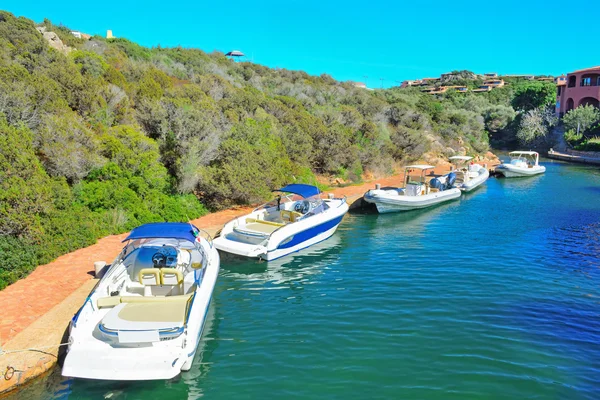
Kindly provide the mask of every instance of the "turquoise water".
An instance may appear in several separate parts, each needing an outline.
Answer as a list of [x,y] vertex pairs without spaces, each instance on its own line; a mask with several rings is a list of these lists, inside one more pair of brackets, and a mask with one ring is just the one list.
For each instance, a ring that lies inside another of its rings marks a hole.
[[205,330],[204,341],[191,371],[172,381],[126,383],[96,382],[61,378],[58,372],[20,393],[18,398],[85,399],[165,399],[329,398],[482,399],[600,399],[600,172],[598,168],[546,162],[547,174],[533,178],[488,180],[487,185],[455,202],[429,210],[398,214],[348,214],[333,238],[310,250],[270,263],[223,259],[221,272]]

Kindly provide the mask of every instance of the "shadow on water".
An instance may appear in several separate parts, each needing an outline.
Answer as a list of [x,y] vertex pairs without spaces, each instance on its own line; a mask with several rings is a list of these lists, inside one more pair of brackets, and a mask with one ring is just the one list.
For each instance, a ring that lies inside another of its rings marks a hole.
[[[563,398],[582,398],[597,399],[600,385],[600,314],[596,303],[567,299],[548,299],[510,304],[504,310],[496,308],[496,318],[488,317],[487,323],[491,326],[501,327],[518,333],[520,344],[537,349],[525,362],[539,365],[540,374],[557,374],[552,380],[569,381],[568,385],[562,384]],[[497,335],[504,335],[499,331]]]
[[596,275],[600,272],[600,222],[580,226],[556,227],[552,229],[546,239],[548,244],[552,250],[553,254],[561,260],[564,267],[579,272]]
[[600,194],[600,186],[588,186],[583,188],[585,190],[593,192]]
[[580,302],[553,300],[547,299],[543,301],[516,304],[509,310],[517,327],[531,336],[536,341],[540,341],[554,347],[565,347],[564,350],[571,354],[569,347],[577,346],[579,355],[586,358],[600,368],[600,312],[596,306]]
[[[459,199],[426,208],[402,212],[388,213],[383,214],[375,213],[366,213],[362,216],[369,222],[368,227],[373,230],[388,229],[392,229],[402,234],[412,234],[420,232],[428,223],[445,214],[453,212],[459,208],[461,203],[467,199],[459,198]],[[355,213],[352,217],[356,218],[358,213]]]

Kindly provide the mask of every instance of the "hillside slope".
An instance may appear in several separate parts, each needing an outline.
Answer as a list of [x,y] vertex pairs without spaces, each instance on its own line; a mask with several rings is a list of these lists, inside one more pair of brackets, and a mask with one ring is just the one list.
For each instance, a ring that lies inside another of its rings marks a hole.
[[67,28],[52,25],[47,19],[39,26],[57,34],[67,48],[53,49],[32,21],[0,11],[0,234],[0,255],[5,261],[0,268],[0,289],[36,266],[64,253],[89,244],[102,235],[122,232],[149,221],[178,221],[192,219],[209,210],[256,202],[268,197],[271,190],[290,181],[315,182],[315,173],[359,181],[363,173],[390,174],[396,164],[424,157],[435,158],[460,153],[476,154],[488,151],[488,131],[497,131],[509,125],[515,112],[490,96],[439,99],[411,90],[366,91],[324,75],[314,77],[303,72],[269,68],[253,63],[234,63],[218,52],[208,54],[198,49],[170,48],[145,48],[126,40],[95,37],[88,41],[73,37]]

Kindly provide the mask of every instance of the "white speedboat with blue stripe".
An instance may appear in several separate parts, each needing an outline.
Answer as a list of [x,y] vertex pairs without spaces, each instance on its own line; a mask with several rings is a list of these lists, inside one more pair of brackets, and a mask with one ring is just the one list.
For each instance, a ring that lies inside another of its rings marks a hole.
[[241,256],[266,260],[273,260],[305,248],[329,238],[335,231],[349,208],[344,198],[333,198],[321,199],[321,193],[317,187],[304,184],[290,184],[277,191],[288,194],[278,196],[275,200],[256,209],[251,213],[237,218],[225,224],[218,237],[214,241],[216,247],[221,251]]
[[127,244],[106,272],[71,322],[68,351],[61,371],[64,376],[92,379],[113,380],[145,380],[170,379],[190,369],[200,340],[209,305],[220,267],[219,255],[209,235],[189,223],[153,223],[140,226],[132,231],[125,240]]

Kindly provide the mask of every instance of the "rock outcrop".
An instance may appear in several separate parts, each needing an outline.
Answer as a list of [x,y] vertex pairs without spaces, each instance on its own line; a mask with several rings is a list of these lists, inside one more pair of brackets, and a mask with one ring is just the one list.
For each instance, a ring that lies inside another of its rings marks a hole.
[[51,47],[66,55],[70,53],[73,49],[69,46],[65,45],[55,32],[50,32],[46,31],[46,27],[35,27],[43,36],[48,42]]

